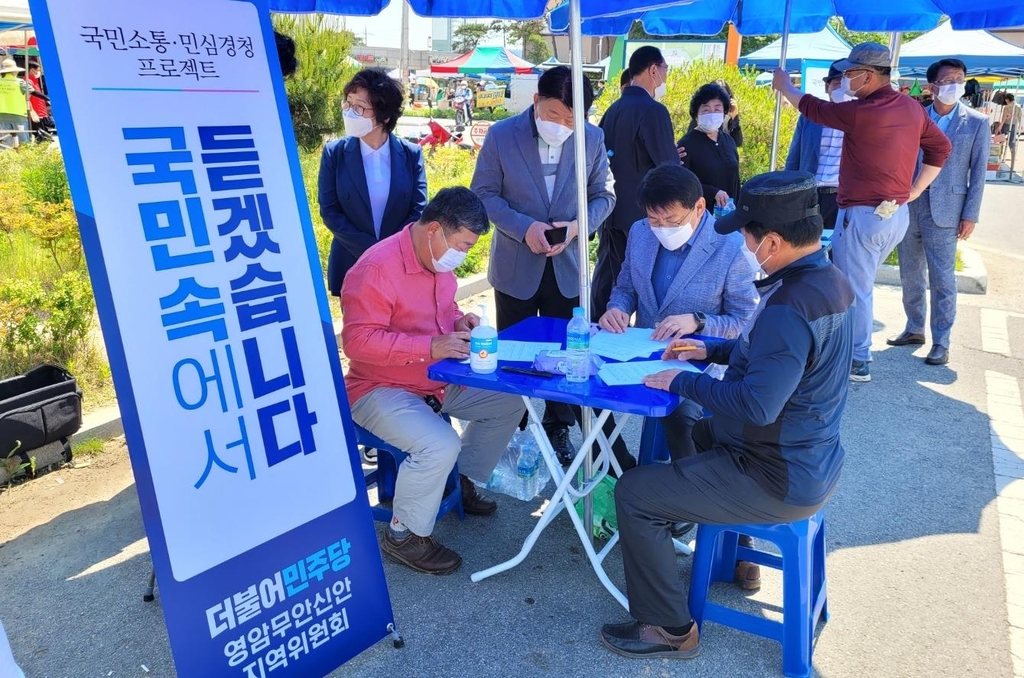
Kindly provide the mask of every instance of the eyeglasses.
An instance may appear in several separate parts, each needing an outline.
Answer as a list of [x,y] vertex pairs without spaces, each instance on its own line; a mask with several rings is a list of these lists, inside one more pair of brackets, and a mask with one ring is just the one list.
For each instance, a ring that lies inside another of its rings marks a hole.
[[659,221],[649,216],[647,220],[649,225],[653,228],[677,228],[682,227],[688,224],[691,224],[693,216],[696,210],[696,207],[689,211],[686,218],[680,221],[682,223],[673,223],[666,221]]
[[848,78],[856,77],[856,74],[861,73],[868,73],[873,72],[868,69],[849,69],[851,70],[844,71],[842,75]]
[[945,86],[957,84],[965,84],[965,79],[961,77],[951,77],[945,79],[934,82],[933,84],[937,86]]
[[357,115],[362,116],[368,111],[372,113],[374,109],[357,104],[353,104],[346,100],[342,104],[342,108],[344,111],[353,110]]

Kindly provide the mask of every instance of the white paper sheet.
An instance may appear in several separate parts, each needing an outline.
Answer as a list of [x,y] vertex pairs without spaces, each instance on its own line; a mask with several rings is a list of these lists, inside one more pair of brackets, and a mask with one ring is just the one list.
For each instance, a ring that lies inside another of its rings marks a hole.
[[538,353],[545,350],[555,351],[561,349],[562,344],[553,342],[531,342],[507,340],[500,340],[498,348],[498,358],[499,362],[526,362],[533,363]]
[[655,341],[650,338],[653,330],[646,328],[628,328],[624,333],[613,333],[603,329],[591,337],[591,351],[599,356],[621,361],[627,361],[643,357],[650,357],[653,353],[664,350],[667,346],[668,342]]
[[650,360],[643,361],[616,363],[606,363],[600,370],[598,375],[606,385],[612,386],[629,385],[636,385],[642,383],[643,377],[663,371],[676,369],[700,373],[700,369],[687,362],[675,361]]

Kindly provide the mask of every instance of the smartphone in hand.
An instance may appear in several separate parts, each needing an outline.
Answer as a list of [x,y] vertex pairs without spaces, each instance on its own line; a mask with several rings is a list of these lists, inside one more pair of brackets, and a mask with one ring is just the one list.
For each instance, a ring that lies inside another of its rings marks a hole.
[[562,227],[560,228],[553,228],[545,231],[545,236],[550,246],[554,246],[559,245],[565,242],[567,235],[568,227]]

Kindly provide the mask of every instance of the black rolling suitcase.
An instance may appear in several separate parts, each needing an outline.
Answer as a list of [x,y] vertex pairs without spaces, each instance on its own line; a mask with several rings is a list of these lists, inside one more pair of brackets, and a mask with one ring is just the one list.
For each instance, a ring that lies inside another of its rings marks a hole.
[[21,375],[0,381],[0,460],[19,457],[22,463],[28,463],[31,457],[36,456],[36,468],[42,468],[61,460],[70,461],[69,438],[82,426],[82,395],[73,376],[61,367],[43,364]]

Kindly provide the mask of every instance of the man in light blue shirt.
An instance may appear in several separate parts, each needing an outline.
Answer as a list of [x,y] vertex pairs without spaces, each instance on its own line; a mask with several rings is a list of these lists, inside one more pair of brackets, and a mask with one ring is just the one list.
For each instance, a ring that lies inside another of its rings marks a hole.
[[986,174],[990,137],[987,117],[975,111],[960,100],[965,94],[966,65],[958,59],[943,59],[930,66],[927,72],[928,87],[933,95],[933,102],[927,110],[931,119],[951,142],[952,152],[935,181],[910,205],[908,230],[898,249],[903,300],[907,321],[904,332],[886,341],[892,346],[925,345],[926,287],[930,287],[932,347],[924,361],[930,365],[943,365],[949,362],[950,335],[956,312],[956,292],[955,259],[958,240],[966,240],[973,232],[979,215]]

